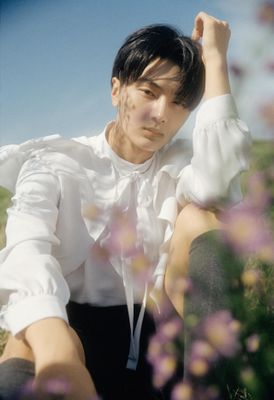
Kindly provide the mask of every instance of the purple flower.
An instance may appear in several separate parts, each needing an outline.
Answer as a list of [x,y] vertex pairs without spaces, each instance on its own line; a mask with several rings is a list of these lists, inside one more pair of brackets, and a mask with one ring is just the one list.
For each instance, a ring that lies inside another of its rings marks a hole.
[[247,338],[246,341],[246,347],[248,352],[256,352],[259,348],[260,343],[260,339],[258,335],[257,334],[253,334]]
[[258,9],[257,18],[260,23],[267,25],[271,27],[274,27],[274,1],[272,0],[268,0],[270,1],[265,1],[261,4],[259,5]]
[[226,310],[222,310],[210,315],[203,320],[201,328],[204,337],[209,343],[221,356],[228,357],[233,357],[240,349],[239,337],[240,323],[232,317],[231,312]]
[[154,363],[153,376],[153,383],[154,387],[159,388],[163,387],[163,386],[171,377],[174,373],[176,368],[176,359],[175,355],[174,355],[166,353],[165,354],[161,354],[157,359],[157,363]]
[[241,279],[243,283],[246,287],[252,287],[254,286],[261,280],[262,276],[261,271],[257,269],[253,268],[248,268],[242,273],[241,278]]
[[235,63],[234,63],[230,65],[230,70],[232,74],[233,75],[237,78],[239,79],[243,78],[246,72],[243,67]]
[[171,377],[174,373],[176,368],[176,348],[173,339],[178,336],[181,332],[182,328],[182,322],[181,318],[177,317],[173,317],[166,321],[161,323],[158,327],[156,334],[150,339],[147,357],[153,368],[153,383],[155,387],[159,388],[163,386]]
[[193,395],[193,390],[191,384],[186,382],[179,382],[173,389],[171,399],[174,400],[190,400],[195,399],[191,396]]
[[235,251],[243,255],[255,255],[260,259],[267,262],[272,262],[274,259],[274,243],[273,234],[269,222],[263,217],[261,209],[251,204],[248,200],[235,207],[226,211],[223,215],[223,219],[226,225],[225,237],[230,244],[231,244]]
[[71,390],[71,386],[69,382],[67,380],[58,378],[60,379],[52,379],[47,382],[44,387],[45,392],[49,394],[56,395],[64,395],[68,394]]
[[175,316],[170,319],[164,322],[159,325],[157,335],[159,335],[159,337],[161,337],[164,342],[170,341],[172,340],[181,333],[183,325],[183,320],[179,317]]
[[119,209],[114,208],[111,215],[111,219],[109,225],[109,234],[107,239],[104,244],[107,250],[112,254],[123,254],[123,256],[128,257],[134,255],[136,252],[136,244],[137,240],[136,225],[136,218],[133,216],[123,212]]
[[212,361],[216,360],[217,356],[216,349],[208,342],[202,339],[201,340],[197,340],[193,343],[191,351],[192,357],[202,359],[204,359],[208,361]]
[[273,129],[274,127],[274,100],[271,100],[271,101],[262,105],[259,111],[260,116],[269,128]]

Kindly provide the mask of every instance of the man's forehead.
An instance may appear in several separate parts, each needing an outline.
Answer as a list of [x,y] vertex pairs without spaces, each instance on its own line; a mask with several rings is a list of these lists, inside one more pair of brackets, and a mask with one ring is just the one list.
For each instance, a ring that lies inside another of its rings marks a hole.
[[149,80],[163,80],[172,81],[178,83],[179,80],[180,82],[180,70],[178,66],[169,60],[162,59],[158,58],[158,59],[153,60],[145,69],[140,77],[140,79]]

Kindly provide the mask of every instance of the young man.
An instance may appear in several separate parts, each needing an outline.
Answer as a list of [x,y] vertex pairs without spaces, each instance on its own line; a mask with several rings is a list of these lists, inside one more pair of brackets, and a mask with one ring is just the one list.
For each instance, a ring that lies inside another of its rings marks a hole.
[[[21,368],[21,374],[16,375],[20,384],[35,372],[35,391],[43,390],[46,382],[59,377],[68,381],[71,387],[65,399],[87,399],[97,392],[104,399],[154,399],[162,397],[151,385],[151,371],[146,359],[147,342],[154,329],[154,324],[146,309],[147,300],[152,297],[160,313],[167,265],[166,288],[172,300],[172,268],[183,272],[183,265],[188,263],[189,248],[193,240],[201,234],[219,226],[214,214],[199,207],[220,207],[224,200],[234,202],[241,199],[238,176],[248,166],[247,151],[249,144],[248,131],[239,119],[230,93],[226,57],[230,33],[228,24],[202,12],[196,16],[192,41],[168,26],[155,25],[140,30],[129,36],[119,51],[114,63],[112,79],[112,101],[117,110],[117,118],[97,137],[68,140],[56,138],[28,142],[20,146],[7,146],[1,153],[1,184],[15,193],[7,224],[7,246],[1,253],[0,282],[0,298],[2,305],[2,325],[12,332],[0,365],[1,374],[0,393],[7,398],[11,392],[9,377]],[[204,94],[206,100],[199,111],[193,138],[193,156],[185,140],[171,141]],[[138,264],[144,273],[138,274]],[[67,318],[77,333],[70,328]],[[202,38],[202,47],[196,42]],[[70,299],[67,316],[66,306]]]

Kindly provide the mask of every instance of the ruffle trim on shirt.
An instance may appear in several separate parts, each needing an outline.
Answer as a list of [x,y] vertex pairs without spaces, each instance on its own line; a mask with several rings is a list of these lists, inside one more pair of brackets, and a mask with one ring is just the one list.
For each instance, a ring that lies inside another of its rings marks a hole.
[[[58,175],[67,174],[79,180],[79,184],[84,222],[91,237],[95,242],[101,236],[111,216],[112,210],[111,205],[123,207],[126,202],[130,201],[128,187],[132,181],[138,179],[138,171],[118,178],[117,186],[113,184],[115,180],[115,168],[104,148],[104,131],[101,135],[89,138],[84,137],[72,140],[63,138],[56,135],[28,141],[20,145],[12,145],[3,147],[0,152],[0,184],[12,192],[14,192],[18,175],[25,161],[33,158],[46,164],[53,173]],[[183,167],[189,163],[191,156],[191,146],[188,140],[177,139],[160,150],[150,167],[155,175],[143,180],[139,188],[136,207],[141,215],[152,201],[157,218],[165,225],[164,232],[164,240],[160,247],[160,253],[167,253],[170,239],[172,235],[177,215],[176,185]],[[149,236],[151,227],[140,222],[145,236]],[[99,196],[94,193],[100,189],[103,193],[96,204],[92,201]],[[163,270],[160,259],[156,271]],[[96,173],[99,169],[100,174]]]

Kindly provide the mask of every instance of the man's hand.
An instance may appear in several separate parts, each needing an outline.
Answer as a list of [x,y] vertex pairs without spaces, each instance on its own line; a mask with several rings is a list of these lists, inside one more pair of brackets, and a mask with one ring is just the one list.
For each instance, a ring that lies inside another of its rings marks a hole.
[[200,12],[195,18],[194,27],[192,35],[193,40],[202,40],[202,57],[205,65],[206,73],[205,97],[208,98],[228,93],[230,93],[230,88],[227,67],[227,59],[226,61],[227,52],[230,36],[230,31],[228,23],[217,19],[209,15],[204,12]]

